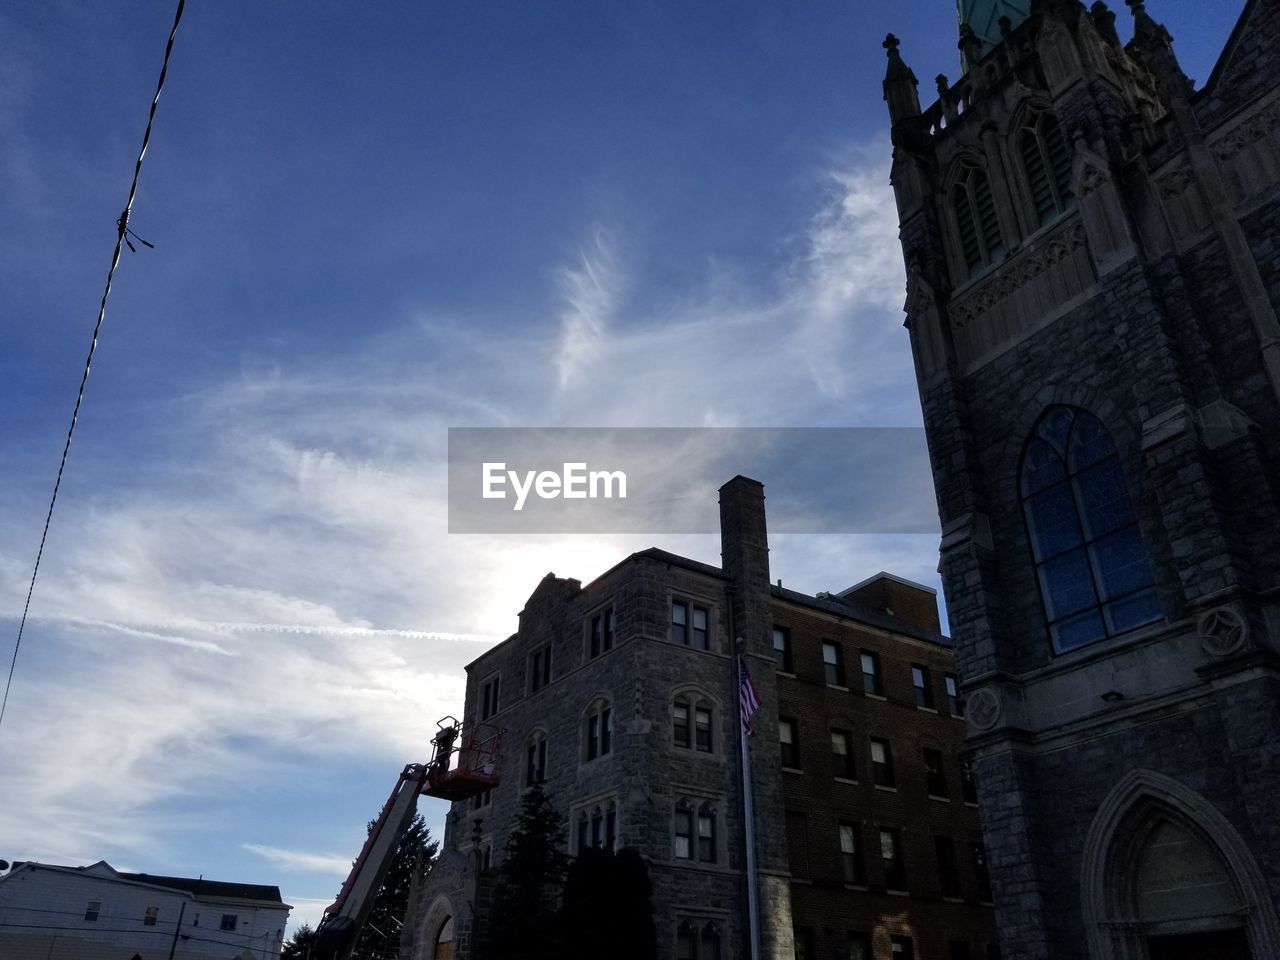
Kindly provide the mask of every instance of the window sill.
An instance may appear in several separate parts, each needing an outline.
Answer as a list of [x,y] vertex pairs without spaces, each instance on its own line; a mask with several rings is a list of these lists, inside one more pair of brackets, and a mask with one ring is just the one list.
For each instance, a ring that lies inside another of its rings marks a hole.
[[939,711],[934,707],[930,707],[922,705],[917,704],[916,709],[920,711],[937,715]]
[[965,900],[961,897],[944,896],[942,898],[943,902],[954,904],[964,904]]
[[797,679],[797,674],[792,671],[777,669],[775,674],[780,677],[785,677],[793,679]]
[[874,789],[880,791],[891,793],[897,793],[899,789],[895,786],[889,786],[878,784],[874,784]]
[[976,801],[965,801],[965,806],[975,809],[978,809],[979,805]]
[[862,695],[867,699],[876,700],[884,702],[887,702],[887,698],[881,694],[866,692]]
[[834,776],[833,779],[835,782],[852,785],[859,785],[859,781],[856,779],[838,776]]
[[864,883],[843,883],[843,888],[847,890],[865,892],[869,890],[869,886]]
[[944,796],[932,794],[928,794],[928,799],[941,802],[945,802],[950,803],[952,799],[948,796]]
[[802,768],[791,767],[783,765],[781,769],[785,773],[798,775],[802,775],[804,772]]
[[849,691],[849,687],[843,684],[826,682],[826,688],[848,693]]
[[904,890],[886,889],[886,894],[890,896],[909,897],[910,893]]

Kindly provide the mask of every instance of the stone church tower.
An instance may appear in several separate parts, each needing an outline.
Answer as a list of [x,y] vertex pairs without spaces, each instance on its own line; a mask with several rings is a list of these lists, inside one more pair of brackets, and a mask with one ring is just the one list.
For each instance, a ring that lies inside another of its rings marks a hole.
[[1073,0],[960,0],[961,79],[937,78],[937,102],[922,110],[915,79],[890,35],[884,92],[892,124],[894,184],[908,275],[906,311],[942,521],[941,569],[968,712],[968,742],[978,782],[1004,958],[1271,958],[1280,954],[1280,321],[1280,0],[1249,0],[1209,80],[1197,91],[1179,67],[1169,34],[1140,0],[1130,0],[1133,39],[1123,43],[1113,11]]

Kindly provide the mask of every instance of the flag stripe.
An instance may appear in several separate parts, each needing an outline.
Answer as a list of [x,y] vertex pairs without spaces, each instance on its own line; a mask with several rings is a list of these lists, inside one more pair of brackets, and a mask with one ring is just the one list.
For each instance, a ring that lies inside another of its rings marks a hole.
[[743,730],[750,735],[754,733],[751,723],[751,717],[761,704],[749,674],[743,657],[739,654],[739,689],[740,715]]

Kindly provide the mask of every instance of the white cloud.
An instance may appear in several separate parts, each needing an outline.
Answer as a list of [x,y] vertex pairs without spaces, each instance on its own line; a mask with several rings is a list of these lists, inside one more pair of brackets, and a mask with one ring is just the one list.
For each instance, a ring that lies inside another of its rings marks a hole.
[[303,870],[345,877],[351,869],[353,858],[348,856],[315,853],[289,850],[263,844],[245,843],[241,846],[246,850],[281,866],[287,870]]
[[[827,203],[785,247],[793,253],[763,298],[728,265],[693,292],[646,291],[602,230],[555,276],[562,308],[501,342],[424,315],[353,355],[279,367],[249,364],[239,378],[184,398],[184,447],[170,451],[169,466],[87,500],[60,502],[0,743],[6,776],[0,835],[21,840],[11,855],[45,859],[145,857],[156,866],[178,855],[185,835],[209,829],[210,810],[270,784],[270,803],[281,803],[291,778],[357,763],[386,763],[388,781],[405,762],[423,760],[436,717],[460,712],[465,665],[486,643],[511,633],[524,600],[547,571],[588,580],[632,551],[655,544],[717,563],[716,537],[448,536],[444,455],[447,426],[468,424],[761,425],[919,422],[905,336],[900,327],[901,268],[885,232],[894,215],[883,163],[845,168],[831,176]],[[777,539],[773,573],[804,589],[839,589],[882,567],[927,578],[935,547],[834,538]],[[350,858],[293,852],[309,843],[245,843],[243,850],[280,867],[331,875]],[[28,561],[0,547],[0,596],[20,610]],[[314,846],[329,846],[335,823],[313,812]],[[97,466],[82,455],[77,471]]]

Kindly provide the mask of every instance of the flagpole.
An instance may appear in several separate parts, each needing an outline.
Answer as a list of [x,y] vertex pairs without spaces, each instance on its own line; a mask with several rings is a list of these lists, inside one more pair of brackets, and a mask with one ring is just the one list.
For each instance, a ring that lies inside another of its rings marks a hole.
[[[749,929],[749,960],[760,960],[760,929],[759,898],[757,880],[753,785],[753,778],[751,774],[749,745],[747,724],[744,720],[738,724],[741,756],[743,809],[744,817]],[[743,682],[742,677],[745,670],[745,660],[742,653],[742,639],[738,637],[739,688]]]

